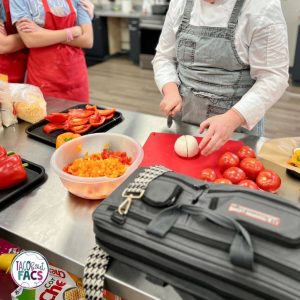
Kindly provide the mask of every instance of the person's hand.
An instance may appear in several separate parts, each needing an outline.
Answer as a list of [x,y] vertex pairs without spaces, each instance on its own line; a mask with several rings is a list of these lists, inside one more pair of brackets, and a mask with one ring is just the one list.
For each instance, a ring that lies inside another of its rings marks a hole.
[[82,35],[82,28],[79,26],[73,26],[75,27],[71,27],[70,29],[72,33],[74,39],[75,38],[76,38]]
[[167,116],[171,115],[170,116],[174,117],[177,113],[181,111],[182,105],[182,98],[179,92],[177,85],[174,83],[169,83],[164,86],[163,90],[164,96],[160,104],[160,108],[164,115]]
[[89,0],[80,0],[80,3],[84,10],[87,11],[88,14],[91,19],[94,17],[94,4]]
[[17,22],[16,26],[18,30],[23,32],[30,33],[35,32],[41,30],[41,27],[34,22],[34,21],[27,19],[22,19]]
[[234,109],[230,109],[230,110],[223,114],[211,117],[206,120],[200,124],[200,135],[207,127],[208,129],[204,137],[200,143],[199,146],[201,154],[206,156],[216,151],[223,146],[225,142],[229,140],[233,132],[239,127],[245,123],[245,119],[243,118],[241,114]]
[[0,23],[0,33],[4,35],[7,35],[6,28],[5,30],[5,26],[1,21]]

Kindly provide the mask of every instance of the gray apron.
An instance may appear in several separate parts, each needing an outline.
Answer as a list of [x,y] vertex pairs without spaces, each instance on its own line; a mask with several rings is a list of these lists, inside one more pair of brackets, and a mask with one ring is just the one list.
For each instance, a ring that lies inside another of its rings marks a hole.
[[[181,112],[175,119],[180,119],[184,122],[198,125],[203,121],[212,116],[223,114],[236,104],[248,91],[253,86],[255,82],[250,75],[250,69],[249,65],[244,64],[238,55],[234,42],[236,29],[240,13],[245,0],[237,0],[231,15],[227,28],[200,26],[194,26],[190,24],[191,14],[194,4],[194,0],[187,0],[182,21],[176,36],[176,43],[177,71],[181,83],[180,88],[180,92],[183,99],[183,107]],[[264,121],[262,120],[250,131],[244,128],[238,128],[236,131],[250,134],[262,137],[264,128]]]

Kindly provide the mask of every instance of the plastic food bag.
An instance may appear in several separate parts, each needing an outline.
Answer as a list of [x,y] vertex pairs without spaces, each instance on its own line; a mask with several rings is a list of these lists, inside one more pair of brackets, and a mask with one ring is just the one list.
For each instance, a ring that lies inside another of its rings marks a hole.
[[38,87],[32,85],[24,84],[10,84],[9,87],[11,97],[14,104],[14,108],[16,112],[18,118],[19,118],[30,123],[35,123],[43,119],[47,114],[46,106],[46,102],[41,91]]
[[2,124],[7,127],[12,125],[18,123],[17,117],[14,108],[12,100],[10,93],[9,84],[5,82],[1,81],[0,82],[0,92],[1,112]]

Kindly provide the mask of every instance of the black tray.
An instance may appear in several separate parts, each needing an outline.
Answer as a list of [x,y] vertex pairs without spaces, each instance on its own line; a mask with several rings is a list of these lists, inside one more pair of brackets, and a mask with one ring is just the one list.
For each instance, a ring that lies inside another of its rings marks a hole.
[[26,170],[28,177],[26,181],[16,186],[9,189],[4,190],[0,190],[0,204],[1,208],[4,205],[9,205],[9,202],[13,202],[18,199],[25,194],[31,191],[40,185],[45,181],[47,177],[45,171],[45,169],[41,166],[29,161],[22,159],[23,163],[27,163],[28,165],[26,168]]
[[[56,140],[57,136],[67,131],[63,130],[59,130],[49,133],[51,134],[47,134],[43,131],[43,127],[48,123],[50,123],[46,120],[42,120],[38,122],[27,127],[26,132],[29,137],[37,140],[51,146],[55,147],[56,143]],[[98,132],[105,132],[107,131],[118,124],[123,121],[123,117],[121,113],[117,111],[116,111],[113,118],[104,122],[103,124],[97,127],[92,128],[88,131],[82,135],[90,134]],[[74,109],[85,108],[86,104],[80,104],[75,106],[74,106],[62,111],[63,113],[68,112],[69,109]],[[99,109],[104,109],[106,108],[96,106]]]
[[297,179],[300,179],[300,173],[293,170],[288,169],[286,170],[287,174],[288,174],[293,177]]

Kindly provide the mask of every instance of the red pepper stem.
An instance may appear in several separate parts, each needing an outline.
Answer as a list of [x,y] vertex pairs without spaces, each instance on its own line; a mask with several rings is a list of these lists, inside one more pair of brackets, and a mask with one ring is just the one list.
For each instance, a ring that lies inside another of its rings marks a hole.
[[7,151],[7,156],[10,156],[15,154],[15,152],[13,151],[9,151],[8,153]]
[[21,165],[25,168],[29,166],[29,164],[28,163],[24,163]]

